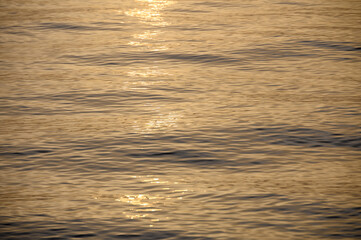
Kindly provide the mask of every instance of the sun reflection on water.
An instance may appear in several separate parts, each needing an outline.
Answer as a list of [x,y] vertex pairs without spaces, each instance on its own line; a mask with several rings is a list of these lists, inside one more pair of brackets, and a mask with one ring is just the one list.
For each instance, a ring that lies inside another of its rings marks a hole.
[[[138,18],[141,23],[152,26],[151,28],[143,32],[134,34],[132,35],[133,39],[127,43],[132,46],[137,50],[144,51],[164,51],[169,49],[165,42],[161,37],[165,32],[166,28],[169,24],[162,16],[162,11],[167,7],[175,3],[174,1],[164,0],[136,0],[141,6],[138,8],[131,9],[125,12],[126,15]],[[146,108],[150,109],[155,113],[149,118],[138,119],[133,122],[133,126],[136,131],[142,133],[149,133],[158,130],[164,130],[176,126],[176,123],[181,116],[181,114],[173,111],[169,112],[165,106],[156,105],[148,102]],[[127,72],[127,75],[130,77],[127,85],[129,89],[137,91],[150,91],[152,85],[167,85],[167,83],[164,79],[165,76],[171,76],[165,69],[161,69],[161,65],[157,63],[150,67],[148,65],[146,68],[138,67]]]
[[[128,219],[144,219],[147,221],[154,222],[153,224],[162,220],[165,218],[162,214],[163,209],[172,206],[178,206],[181,202],[186,192],[193,191],[179,184],[177,181],[172,181],[153,176],[130,176],[135,181],[137,185],[145,185],[154,190],[150,193],[145,192],[141,193],[115,193],[112,191],[104,191],[93,195],[93,199],[100,201],[108,201],[119,202],[122,214]],[[159,189],[156,191],[153,189]]]
[[133,77],[141,77],[146,78],[153,77],[157,77],[170,75],[172,75],[164,70],[160,69],[159,70],[159,66],[155,66],[151,67],[146,67],[140,68],[136,70],[130,71],[127,74],[128,76]]
[[136,0],[139,2],[143,3],[147,5],[147,8],[141,9],[135,8],[125,12],[126,15],[140,18],[142,22],[153,26],[166,26],[170,23],[165,22],[161,14],[161,11],[168,6],[174,3],[173,1],[163,0]]
[[154,1],[146,0],[138,0],[138,2],[146,7],[141,9],[136,8],[126,11],[125,14],[129,16],[138,18],[141,23],[155,27],[160,27],[156,29],[148,30],[142,33],[134,34],[133,36],[134,40],[128,42],[128,45],[135,46],[142,46],[146,48],[142,50],[159,51],[163,51],[169,48],[162,43],[161,39],[157,39],[161,33],[160,28],[170,25],[167,21],[165,21],[162,15],[162,11],[168,6],[173,4],[173,1],[161,0]]
[[[121,204],[122,212],[125,217],[129,219],[146,219],[150,221],[150,228],[153,224],[162,220],[159,213],[167,206],[174,204],[183,199],[184,194],[190,190],[181,187],[178,182],[167,181],[158,177],[150,176],[133,176],[138,185],[148,185],[152,188],[160,188],[155,192],[148,192],[136,193],[136,192],[116,194],[101,193],[96,195],[94,199],[107,199]],[[161,38],[169,24],[162,15],[162,11],[167,7],[175,3],[174,1],[164,0],[136,0],[141,6],[125,11],[126,16],[135,17],[142,23],[148,26],[146,31],[136,33],[132,35],[132,40],[128,42],[128,45],[134,47],[134,50],[145,51],[160,51],[169,50],[163,39]],[[177,120],[183,116],[180,113],[172,111],[170,112],[167,107],[151,103],[146,103],[148,107],[154,113],[148,117],[142,117],[133,121],[133,129],[137,132],[145,134],[161,130],[167,130],[177,125]],[[162,69],[157,62],[153,66],[149,65],[145,67],[138,66],[132,69],[127,72],[129,79],[125,84],[128,90],[137,91],[150,91],[153,85],[167,85],[167,77],[172,76],[166,69]]]
[[181,115],[177,113],[166,113],[168,114],[163,114],[155,115],[150,119],[146,121],[136,120],[134,122],[134,129],[141,133],[149,133],[161,130],[164,130],[172,128],[177,126],[177,122]]

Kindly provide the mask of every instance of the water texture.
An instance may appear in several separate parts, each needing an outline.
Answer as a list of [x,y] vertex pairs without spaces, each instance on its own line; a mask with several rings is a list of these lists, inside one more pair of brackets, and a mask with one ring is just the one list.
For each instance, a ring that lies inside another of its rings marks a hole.
[[0,239],[242,239],[247,240],[270,239],[361,239],[361,128],[361,3],[357,0],[311,0],[288,1],[264,0],[87,0],[48,1],[44,0],[0,0],[0,232]]

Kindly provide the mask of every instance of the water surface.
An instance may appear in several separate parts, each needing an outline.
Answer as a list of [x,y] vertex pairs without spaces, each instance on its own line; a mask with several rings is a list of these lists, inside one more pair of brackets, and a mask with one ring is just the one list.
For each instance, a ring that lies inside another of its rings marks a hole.
[[360,218],[361,214],[360,117],[361,5],[359,1],[323,0],[276,1],[272,0],[122,0],[87,1],[79,0],[48,1],[42,0],[0,0],[0,78],[1,82],[0,93],[0,235],[2,239],[304,239],[357,239],[361,237]]

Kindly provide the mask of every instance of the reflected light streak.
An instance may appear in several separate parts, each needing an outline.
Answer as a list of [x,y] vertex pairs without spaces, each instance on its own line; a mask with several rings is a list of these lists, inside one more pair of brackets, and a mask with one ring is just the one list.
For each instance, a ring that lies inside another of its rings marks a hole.
[[163,203],[167,199],[162,197],[158,197],[142,194],[140,194],[136,195],[125,195],[115,199],[115,201],[130,204],[136,207],[141,207],[141,209],[136,209],[130,208],[126,211],[128,212],[123,212],[126,218],[131,219],[138,219],[142,218],[151,217],[150,213],[155,212],[163,210],[154,206]]
[[147,67],[139,69],[135,71],[131,71],[127,72],[127,75],[131,77],[142,77],[146,78],[151,77],[155,77],[171,75],[171,74],[163,70],[160,70],[157,65],[153,67]]
[[169,114],[157,116],[149,121],[145,122],[134,121],[134,128],[138,131],[142,133],[146,133],[155,132],[153,131],[168,129],[177,125],[177,122],[180,117],[180,115],[176,113],[169,113]]
[[160,206],[165,206],[171,204],[179,204],[176,202],[184,198],[179,195],[191,190],[186,189],[175,189],[171,187],[178,184],[178,182],[169,181],[150,175],[144,176],[132,176],[132,178],[137,179],[139,184],[162,184],[169,187],[164,188],[160,188],[167,191],[165,192],[159,192],[160,195],[154,196],[154,195],[145,193],[141,194],[122,194],[102,193],[97,194],[92,198],[100,200],[104,199],[108,199],[112,201],[123,203],[125,203],[120,206],[123,208],[122,214],[128,219],[147,219],[147,221],[158,222],[162,219],[159,219],[159,212],[163,210]]
[[[174,1],[164,0],[135,0],[145,6],[143,9],[137,8],[129,9],[131,10],[125,12],[126,15],[133,17],[139,18],[140,22],[158,28],[170,25],[162,18],[162,12],[166,7],[175,3]],[[159,130],[165,130],[175,126],[180,116],[175,113],[164,113],[155,105],[153,110],[157,112],[152,116],[150,120],[138,120],[134,121],[134,129],[139,132],[143,133],[147,133]],[[159,38],[159,35],[164,32],[158,29],[157,29],[154,29],[133,35],[133,40],[128,42],[128,45],[137,47],[141,47],[140,50],[145,51],[164,51],[169,49]],[[155,81],[149,78],[160,76],[169,75],[156,69],[146,69],[143,71],[129,71],[128,76],[132,77],[128,84],[129,88],[136,90],[149,90],[144,86],[159,84],[159,80]],[[136,79],[140,77],[145,79]]]
[[161,85],[166,84],[163,79],[161,81],[159,77],[171,75],[165,71],[158,68],[158,66],[154,66],[156,67],[147,67],[134,70],[127,72],[127,74],[130,78],[129,77],[130,81],[128,81],[124,82],[126,86],[125,89],[133,89],[131,90],[140,89],[145,89],[145,86],[157,85]]
[[147,23],[154,26],[163,26],[167,25],[167,23],[162,21],[164,20],[163,19],[158,12],[154,12],[154,10],[150,9],[144,10],[135,9],[125,12],[127,16],[137,17],[143,20],[144,23]]
[[135,38],[141,39],[143,40],[148,39],[152,39],[160,33],[160,31],[158,30],[154,31],[145,31],[145,32],[141,34],[136,34],[132,36]]
[[[136,17],[140,19],[142,23],[153,26],[162,27],[169,25],[163,18],[161,15],[161,11],[166,7],[174,3],[174,2],[166,0],[157,0],[153,1],[147,0],[139,0],[137,1],[147,4],[147,8],[141,9],[136,8],[125,12],[125,14],[132,17]],[[133,35],[133,37],[138,40],[128,42],[128,45],[135,46],[144,46],[148,49],[152,51],[163,51],[169,48],[161,43],[153,43],[145,42],[145,40],[153,40],[161,32],[158,30],[153,30],[151,31],[145,31],[144,33],[138,34]]]
[[173,1],[163,0],[156,0],[152,1],[148,0],[136,0],[139,2],[146,3],[148,8],[142,9],[135,8],[125,12],[126,15],[139,18],[143,21],[141,22],[154,26],[166,26],[169,24],[168,23],[164,21],[163,17],[161,15],[161,11],[166,7],[174,3]]
[[167,46],[166,46],[161,42],[153,42],[157,40],[156,37],[162,32],[158,30],[153,30],[151,31],[146,31],[140,34],[134,34],[133,37],[136,40],[132,41],[130,41],[129,40],[128,45],[135,46],[144,46],[145,48],[141,50],[162,51],[169,49]]

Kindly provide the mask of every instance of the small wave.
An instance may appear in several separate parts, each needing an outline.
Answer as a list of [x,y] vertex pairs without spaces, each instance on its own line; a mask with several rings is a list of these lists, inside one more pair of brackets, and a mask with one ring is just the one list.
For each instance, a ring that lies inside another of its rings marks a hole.
[[262,136],[257,139],[263,141],[267,141],[271,143],[271,144],[282,145],[300,146],[307,147],[347,147],[356,149],[361,151],[361,138],[354,136],[348,136],[314,129],[304,128],[256,128],[257,135]]
[[264,48],[253,49],[234,50],[226,54],[194,53],[155,52],[138,52],[92,55],[65,55],[61,58],[73,60],[81,64],[90,65],[110,66],[108,65],[122,66],[126,66],[134,64],[147,63],[157,61],[166,61],[189,64],[206,64],[224,66],[222,65],[239,66],[245,66],[251,69],[260,68],[261,66],[256,62],[263,61],[261,62],[268,61],[278,60],[282,58],[298,59],[302,57],[309,58],[315,58],[320,56],[314,53],[302,53],[302,51],[293,50],[288,50]]
[[108,28],[96,26],[88,26],[71,24],[61,23],[43,23],[39,25],[35,27],[33,27],[37,30],[65,30],[84,31],[118,31],[122,29],[122,28],[119,27],[119,25],[118,23],[118,27],[114,27]]
[[352,46],[355,44],[351,42],[340,42],[322,41],[310,40],[308,41],[300,41],[299,43],[303,45],[329,49],[340,51],[347,51],[347,52],[351,51],[355,52],[356,51],[361,51],[361,47]]

